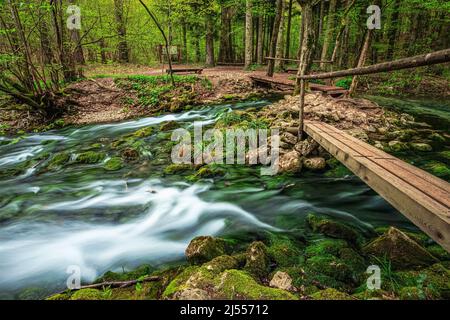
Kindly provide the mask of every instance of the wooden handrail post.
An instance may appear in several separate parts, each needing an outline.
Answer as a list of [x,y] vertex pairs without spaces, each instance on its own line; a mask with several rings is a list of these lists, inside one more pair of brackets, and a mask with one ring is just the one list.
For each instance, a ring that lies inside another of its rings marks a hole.
[[303,140],[304,134],[304,111],[305,99],[306,81],[303,79],[301,79],[300,84],[300,95],[299,114],[299,130],[298,134],[299,140]]

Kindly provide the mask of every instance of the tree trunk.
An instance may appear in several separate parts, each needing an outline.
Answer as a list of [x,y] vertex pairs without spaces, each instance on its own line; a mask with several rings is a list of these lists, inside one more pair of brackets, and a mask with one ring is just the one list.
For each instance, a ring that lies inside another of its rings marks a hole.
[[284,58],[288,59],[290,58],[290,49],[291,35],[292,15],[293,0],[289,0],[288,13],[287,27],[286,36],[286,45]]
[[126,38],[126,29],[124,15],[124,9],[123,0],[114,0],[114,9],[118,38],[118,61],[123,63],[129,62],[129,55],[128,44]]
[[[313,4],[314,0],[298,0],[302,8],[302,33],[300,47],[300,52],[298,72],[298,76],[306,75],[310,70],[312,62],[312,57],[315,47],[315,40],[313,14]],[[296,80],[296,85],[294,90],[294,94],[300,94],[299,113],[299,138],[302,139],[304,130],[304,109],[306,85],[306,81],[298,78]]]
[[[278,36],[283,9],[283,1],[285,0],[277,0],[276,3],[276,13],[273,26],[271,39],[269,49],[269,56],[273,58],[274,57],[275,57],[278,39]],[[275,60],[271,59],[270,59],[268,63],[268,65],[267,76],[272,77],[274,73],[275,65]]]
[[226,62],[230,63],[233,62],[233,58],[232,43],[231,24],[232,8],[228,7],[222,6],[221,15],[221,28],[220,37],[219,60],[222,62]]
[[284,48],[285,44],[284,40],[285,20],[285,1],[283,0],[282,3],[282,10],[279,29],[275,56],[277,59],[275,62],[275,68],[279,70],[284,68],[284,61],[282,60],[284,57]]
[[[365,37],[364,44],[361,51],[358,62],[357,67],[358,68],[359,68],[363,67],[366,61],[370,46],[371,39],[373,34],[373,30],[368,30]],[[350,96],[354,94],[357,88],[358,84],[358,76],[354,76],[353,79],[349,92]]]
[[264,56],[263,57],[264,51],[264,19],[262,15],[261,14],[258,18],[258,33],[257,40],[258,38],[257,49],[257,63],[260,65],[262,65]]
[[183,20],[182,23],[182,32],[183,50],[183,61],[186,63],[188,63],[189,59],[188,55],[187,38],[187,24],[185,20]]
[[214,67],[215,63],[214,50],[214,22],[212,14],[207,16],[206,27],[206,66],[210,67]]
[[252,63],[253,51],[253,16],[252,12],[253,8],[252,0],[246,0],[246,4],[245,25],[245,60],[244,58],[245,65],[245,69],[249,69]]
[[[330,4],[327,19],[327,28],[324,39],[323,44],[321,57],[321,61],[326,61],[328,56],[329,47],[333,37],[334,25],[335,19],[336,1],[338,0],[330,0]],[[324,69],[326,65],[325,63],[321,62],[320,65],[320,69]]]
[[392,0],[394,1],[393,6],[393,11],[389,25],[388,36],[387,34],[388,40],[388,47],[386,55],[386,60],[392,60],[394,57],[394,53],[397,33],[399,20],[399,14],[400,0]]

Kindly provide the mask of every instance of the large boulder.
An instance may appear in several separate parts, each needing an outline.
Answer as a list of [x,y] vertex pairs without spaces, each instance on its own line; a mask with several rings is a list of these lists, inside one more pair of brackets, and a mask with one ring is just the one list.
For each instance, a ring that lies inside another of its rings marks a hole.
[[315,158],[304,159],[303,164],[306,169],[313,171],[321,171],[325,169],[326,167],[326,160],[323,158],[319,157],[315,157]]
[[209,261],[217,257],[225,254],[225,241],[221,239],[208,236],[201,236],[193,239],[187,248],[185,254],[189,262],[193,264],[201,264]]
[[437,262],[437,259],[433,256],[424,248],[405,234],[405,233],[391,226],[387,232],[373,241],[363,248],[364,253],[378,257],[385,257],[389,259],[395,269],[404,269],[430,265]]

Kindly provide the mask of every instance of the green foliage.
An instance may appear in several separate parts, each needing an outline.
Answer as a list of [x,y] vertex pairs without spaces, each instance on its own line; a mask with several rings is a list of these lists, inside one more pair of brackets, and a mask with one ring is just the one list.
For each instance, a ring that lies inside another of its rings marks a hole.
[[352,77],[348,77],[348,78],[338,80],[335,84],[335,86],[343,88],[349,90],[352,83],[353,78]]

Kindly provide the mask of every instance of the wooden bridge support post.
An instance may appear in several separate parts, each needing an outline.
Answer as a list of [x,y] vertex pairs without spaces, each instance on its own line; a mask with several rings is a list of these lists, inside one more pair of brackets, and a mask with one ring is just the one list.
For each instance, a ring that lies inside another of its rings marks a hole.
[[304,136],[304,111],[305,97],[306,85],[306,81],[302,79],[301,81],[300,79],[300,94],[299,113],[299,130],[298,134],[299,140],[303,140]]

